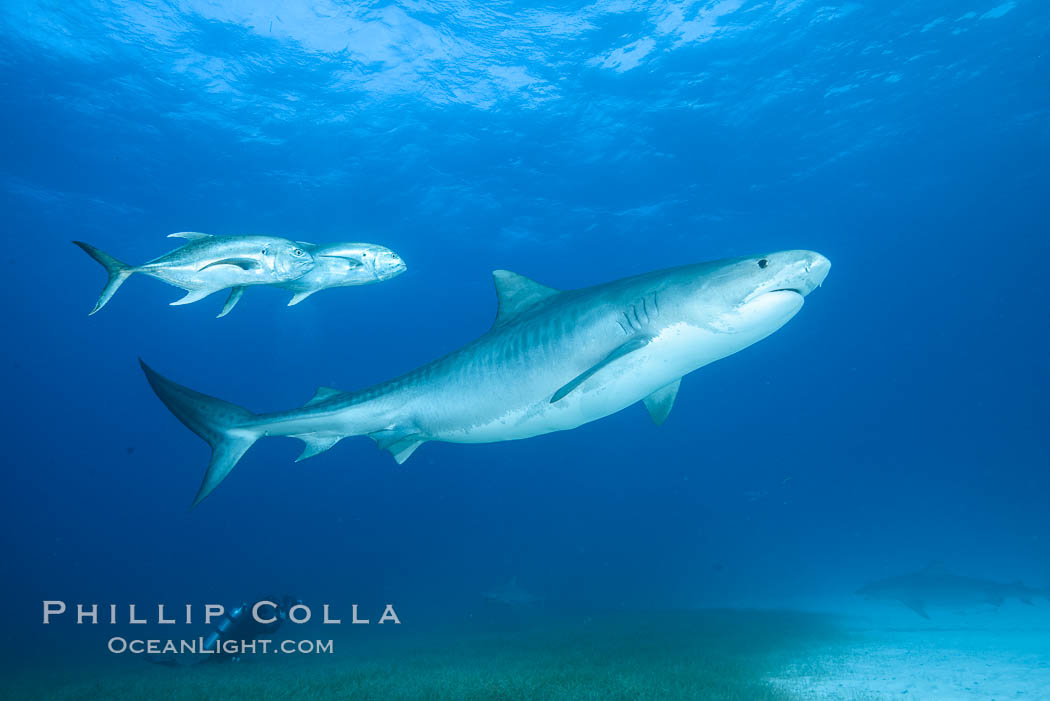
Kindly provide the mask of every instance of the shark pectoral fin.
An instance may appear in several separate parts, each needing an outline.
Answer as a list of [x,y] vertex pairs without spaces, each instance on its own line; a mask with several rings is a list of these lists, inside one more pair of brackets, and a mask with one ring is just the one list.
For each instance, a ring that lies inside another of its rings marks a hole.
[[329,434],[301,434],[292,437],[300,439],[305,443],[302,453],[297,457],[295,462],[299,462],[306,459],[317,455],[330,449],[341,440],[344,436]]
[[656,391],[644,399],[643,402],[649,413],[653,422],[658,426],[664,422],[672,409],[682,379],[680,378]]
[[308,297],[316,292],[318,290],[311,290],[309,291],[296,293],[290,301],[289,301],[287,306],[292,306],[296,305]]
[[368,435],[376,441],[379,448],[390,452],[398,464],[403,464],[425,440],[419,432],[394,428],[378,431]]
[[341,391],[330,387],[320,386],[313,396],[304,406],[310,406],[325,401],[325,400],[342,393]]
[[229,265],[237,267],[243,270],[252,270],[262,267],[260,263],[254,259],[233,257],[211,262],[199,269],[198,272],[201,272],[209,268],[222,265]]
[[200,290],[191,290],[182,298],[170,303],[171,306],[178,306],[192,303],[204,298],[217,291],[214,289],[204,289]]
[[559,290],[542,285],[521,275],[505,270],[497,270],[492,272],[498,299],[498,305],[497,316],[494,322],[493,327],[506,323],[516,317],[525,310],[546,299],[559,294]]
[[912,610],[923,618],[928,620],[931,618],[926,611],[922,600],[915,598],[917,599],[902,599],[901,602],[908,608]]
[[613,351],[598,363],[585,371],[555,392],[550,401],[553,404],[563,398],[596,373],[616,360],[646,346],[652,340],[649,336],[631,339]]
[[210,238],[212,238],[212,235],[199,232],[177,232],[168,235],[168,238],[180,238],[193,241]]
[[221,318],[228,314],[234,308],[241,298],[245,290],[245,286],[237,286],[232,288],[228,297],[221,311],[216,318]]

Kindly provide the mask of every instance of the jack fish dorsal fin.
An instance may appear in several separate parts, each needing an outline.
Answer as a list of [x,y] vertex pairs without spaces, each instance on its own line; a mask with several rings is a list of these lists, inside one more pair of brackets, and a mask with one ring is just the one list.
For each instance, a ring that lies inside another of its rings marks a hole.
[[168,235],[168,238],[181,238],[192,241],[204,239],[213,237],[212,235],[200,232],[177,232]]
[[672,409],[681,381],[681,377],[648,396],[643,401],[654,423],[658,426],[664,422]]
[[559,290],[542,285],[524,276],[505,270],[497,270],[492,272],[498,300],[498,309],[494,327],[507,323],[525,310],[546,299],[558,294]]
[[340,390],[334,388],[323,386],[319,386],[312,398],[303,406],[310,406],[324,401],[336,395],[341,394]]

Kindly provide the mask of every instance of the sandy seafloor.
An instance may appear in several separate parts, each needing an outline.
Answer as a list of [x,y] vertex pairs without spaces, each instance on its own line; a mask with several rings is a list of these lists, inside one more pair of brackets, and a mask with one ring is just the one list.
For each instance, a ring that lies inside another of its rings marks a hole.
[[0,697],[18,699],[330,699],[700,699],[704,700],[875,699],[967,700],[972,699],[1050,699],[1050,604],[1028,607],[1010,602],[1000,612],[932,612],[929,622],[890,604],[856,609],[844,614],[767,610],[716,610],[594,615],[553,615],[549,612],[495,611],[492,620],[468,625],[336,632],[334,655],[254,657],[238,663],[195,665],[173,668],[150,665],[139,658],[104,654],[106,631],[90,632],[77,646],[65,648],[53,641],[52,656],[6,663]]
[[848,636],[814,648],[770,678],[771,683],[799,699],[914,699],[922,701],[952,701],[1022,699],[1050,700],[1050,604],[1039,600],[1031,607],[1010,600],[997,611],[992,609],[958,612],[931,608],[928,621],[897,605],[888,603],[863,607],[839,619]]

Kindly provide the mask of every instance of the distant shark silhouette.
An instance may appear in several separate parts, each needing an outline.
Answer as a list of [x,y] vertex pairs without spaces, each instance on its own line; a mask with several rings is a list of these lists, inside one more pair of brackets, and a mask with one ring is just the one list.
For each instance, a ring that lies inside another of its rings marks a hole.
[[1016,598],[1025,604],[1032,605],[1034,596],[1050,600],[1050,590],[1030,588],[1019,581],[1011,584],[998,583],[993,581],[956,575],[949,572],[942,563],[933,563],[919,572],[876,581],[864,586],[855,593],[870,599],[898,601],[925,619],[930,619],[925,607],[932,606],[962,610],[987,605],[997,608],[1008,598]]
[[518,584],[516,577],[512,577],[507,584],[490,591],[484,593],[483,596],[487,600],[510,606],[527,606],[541,602],[541,598],[534,595],[526,590]]

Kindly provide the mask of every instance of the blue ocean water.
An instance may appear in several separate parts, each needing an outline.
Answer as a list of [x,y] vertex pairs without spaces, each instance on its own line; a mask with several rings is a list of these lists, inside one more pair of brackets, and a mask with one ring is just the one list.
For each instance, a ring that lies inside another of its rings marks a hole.
[[[395,603],[404,622],[477,620],[484,593],[514,578],[555,609],[637,612],[725,606],[835,608],[867,581],[941,562],[976,577],[1050,585],[1047,303],[1050,125],[1047,55],[1050,9],[1035,0],[883,3],[729,0],[713,2],[473,3],[179,2],[6,2],[1,9],[5,317],[3,418],[6,474],[0,532],[5,556],[3,645],[11,654],[46,655],[68,634],[103,645],[106,633],[41,626],[40,601],[222,603],[284,591],[313,602]],[[765,341],[686,377],[668,422],[656,428],[640,405],[572,431],[485,446],[427,443],[401,467],[361,437],[299,465],[293,440],[260,442],[207,502],[189,510],[209,453],[155,398],[137,365],[139,356],[173,380],[262,412],[302,405],[320,384],[354,390],[406,372],[481,335],[496,313],[490,270],[509,269],[556,288],[577,288],[673,265],[794,248],[814,249],[832,259],[833,271],[793,321]],[[88,316],[106,275],[69,241],[81,239],[134,264],[171,249],[167,234],[185,230],[383,244],[402,254],[409,272],[383,284],[324,291],[289,309],[285,290],[251,290],[228,317],[216,320],[223,294],[183,307],[166,306],[182,293],[155,280],[133,276],[98,315]]]

